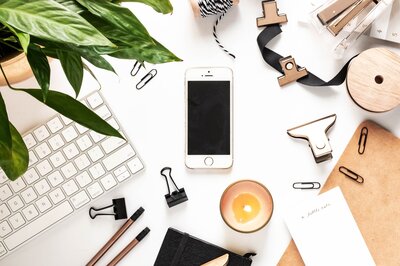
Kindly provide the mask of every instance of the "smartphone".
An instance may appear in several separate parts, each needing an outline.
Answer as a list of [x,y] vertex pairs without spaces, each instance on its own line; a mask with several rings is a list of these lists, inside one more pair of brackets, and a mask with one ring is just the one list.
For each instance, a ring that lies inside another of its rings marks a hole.
[[186,141],[185,150],[185,163],[188,168],[230,168],[233,163],[233,73],[230,68],[218,67],[213,68],[191,68],[186,71],[185,80],[185,101],[186,110],[185,137]]

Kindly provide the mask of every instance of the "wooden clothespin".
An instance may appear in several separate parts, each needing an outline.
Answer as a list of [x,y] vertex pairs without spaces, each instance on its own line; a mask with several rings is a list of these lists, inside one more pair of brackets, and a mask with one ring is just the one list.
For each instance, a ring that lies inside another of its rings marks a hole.
[[279,86],[280,84],[281,88],[283,86],[294,81],[296,81],[301,78],[308,75],[306,68],[298,68],[297,64],[292,56],[288,56],[280,59],[280,64],[285,75],[278,77]]
[[262,17],[258,17],[256,21],[258,27],[266,26],[274,24],[279,24],[288,22],[286,14],[280,14],[278,13],[278,9],[276,1],[272,1],[268,0],[262,2],[264,16]]

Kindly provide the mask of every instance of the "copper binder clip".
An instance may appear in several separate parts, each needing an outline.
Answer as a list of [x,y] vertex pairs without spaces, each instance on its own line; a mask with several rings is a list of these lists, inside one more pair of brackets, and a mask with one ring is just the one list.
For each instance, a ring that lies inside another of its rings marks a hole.
[[268,0],[269,1],[263,1],[262,3],[264,16],[262,17],[257,17],[256,22],[258,27],[266,26],[274,24],[279,24],[288,22],[286,14],[280,14],[278,13],[278,9],[276,1],[272,1]]
[[279,60],[281,66],[284,73],[284,75],[279,77],[278,78],[279,85],[282,87],[283,86],[294,81],[296,81],[301,78],[308,75],[306,68],[298,68],[297,64],[292,56],[287,56],[289,57],[282,58]]

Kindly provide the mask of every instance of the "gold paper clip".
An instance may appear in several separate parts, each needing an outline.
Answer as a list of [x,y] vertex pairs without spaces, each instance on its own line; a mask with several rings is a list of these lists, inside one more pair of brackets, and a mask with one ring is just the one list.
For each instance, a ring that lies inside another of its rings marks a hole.
[[279,77],[278,78],[279,85],[282,87],[283,86],[294,81],[296,81],[301,78],[308,75],[306,68],[298,68],[297,64],[292,56],[287,56],[289,57],[281,58],[279,61],[281,66],[284,73],[284,75]]
[[345,176],[361,184],[364,183],[364,178],[351,170],[343,166],[340,166],[339,168],[339,172],[343,173]]
[[365,152],[367,139],[368,135],[368,129],[367,127],[363,127],[361,131],[360,136],[358,143],[359,148],[358,149],[358,153],[361,155]]
[[258,27],[266,26],[274,24],[279,24],[288,22],[286,14],[280,14],[278,13],[278,9],[276,1],[272,1],[270,0],[268,1],[263,1],[262,3],[264,16],[263,17],[259,17],[256,19],[256,23]]

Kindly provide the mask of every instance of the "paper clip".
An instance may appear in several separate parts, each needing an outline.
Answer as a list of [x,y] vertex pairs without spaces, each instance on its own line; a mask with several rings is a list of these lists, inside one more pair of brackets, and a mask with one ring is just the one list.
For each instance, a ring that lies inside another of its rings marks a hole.
[[347,177],[361,184],[364,183],[364,178],[351,170],[343,166],[340,166],[339,169],[339,171],[345,175]]
[[319,189],[321,188],[321,184],[318,182],[296,182],[294,183],[293,184],[293,188],[296,189],[303,189],[301,190],[308,189]]
[[[170,208],[184,202],[188,200],[186,193],[184,188],[178,188],[178,187],[172,177],[172,168],[168,167],[164,167],[160,172],[161,175],[165,177],[166,185],[167,183],[168,192],[165,196],[166,201],[169,207]],[[169,184],[167,176],[162,172],[169,170],[169,177],[176,189],[176,190],[171,193]]]
[[[94,219],[98,216],[103,215],[110,215],[114,216],[115,220],[124,219],[128,218],[127,217],[127,213],[126,209],[125,200],[124,198],[120,198],[116,199],[113,199],[113,204],[110,205],[105,207],[100,208],[96,208],[92,207],[89,209],[89,216],[93,219]],[[100,211],[111,207],[115,207],[113,209],[114,213],[98,213],[94,215],[93,216],[92,211]]]
[[141,68],[142,68],[143,64],[141,63],[138,62],[140,61],[136,61],[130,73],[132,77],[133,76],[136,76]]
[[366,144],[368,135],[368,129],[367,127],[363,127],[361,131],[360,136],[358,143],[359,149],[358,147],[358,152],[360,155],[364,154],[366,148]]
[[141,89],[150,81],[157,75],[157,71],[156,69],[152,69],[137,83],[136,88],[136,89],[140,90]]

